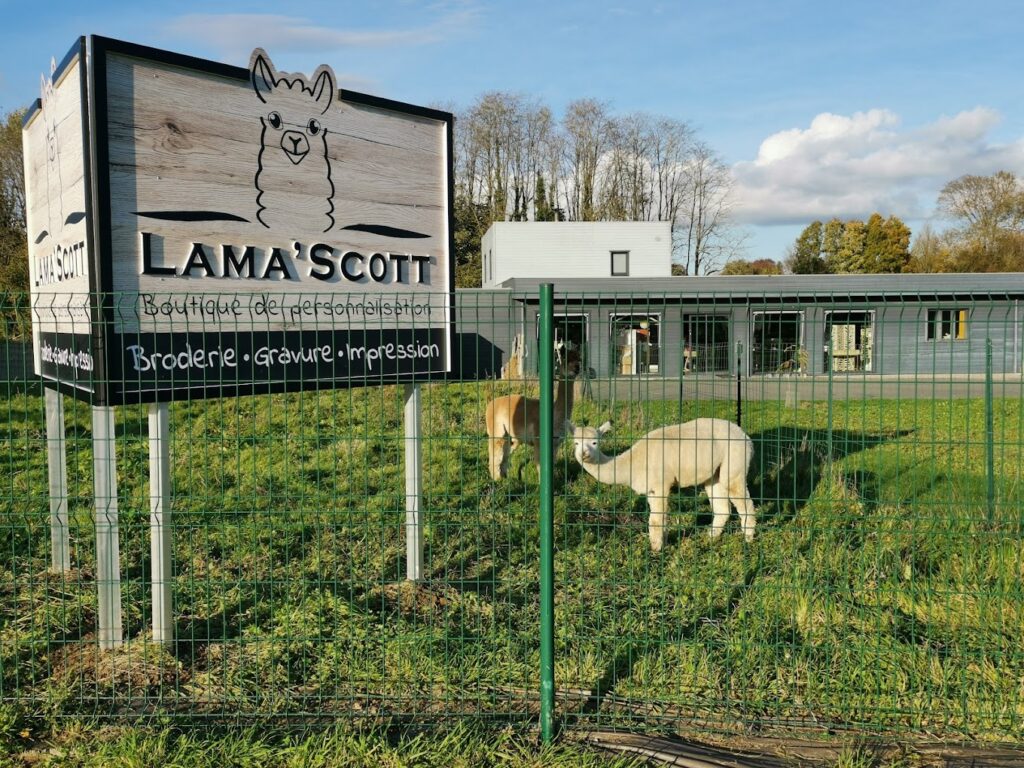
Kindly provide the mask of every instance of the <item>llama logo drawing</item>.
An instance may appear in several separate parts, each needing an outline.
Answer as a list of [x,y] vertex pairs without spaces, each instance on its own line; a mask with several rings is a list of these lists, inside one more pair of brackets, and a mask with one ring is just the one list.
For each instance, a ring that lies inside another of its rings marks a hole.
[[56,61],[51,57],[50,76],[40,75],[40,91],[41,117],[45,131],[46,155],[45,167],[46,177],[46,222],[35,238],[35,244],[39,244],[48,238],[57,238],[65,225],[78,223],[86,215],[81,211],[73,211],[65,217],[64,208],[64,185],[62,177],[61,147],[58,135],[58,108],[53,78],[57,68]]
[[365,223],[336,225],[335,176],[332,166],[328,125],[340,104],[336,77],[330,66],[321,63],[310,78],[298,73],[285,73],[277,70],[265,50],[256,47],[250,56],[249,81],[254,94],[253,125],[259,132],[259,148],[256,156],[254,181],[256,210],[255,222],[250,213],[237,210],[155,210],[133,211],[140,218],[185,222],[232,221],[259,224],[270,230],[292,233],[343,230],[363,232],[390,238],[411,239],[428,238],[427,234],[385,224]]
[[45,127],[47,192],[47,227],[45,232],[40,234],[40,239],[46,235],[55,236],[63,226],[63,186],[61,180],[60,148],[57,137],[56,107],[54,98],[53,75],[56,70],[56,61],[51,58],[50,77],[42,75],[40,85],[43,123]]
[[[327,147],[327,131],[321,120],[331,107],[336,95],[336,79],[329,65],[319,65],[310,83],[303,75],[277,72],[265,51],[259,48],[253,51],[250,61],[251,82],[257,97],[267,107],[260,119],[262,130],[255,183],[257,191],[257,218],[266,228],[299,227],[328,232],[334,225],[334,187]],[[310,206],[309,199],[317,201]],[[297,190],[305,194],[296,195]]]

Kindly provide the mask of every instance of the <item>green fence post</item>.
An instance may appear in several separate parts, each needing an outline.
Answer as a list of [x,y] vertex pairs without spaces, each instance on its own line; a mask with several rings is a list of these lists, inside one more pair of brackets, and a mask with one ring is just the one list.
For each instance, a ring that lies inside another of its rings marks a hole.
[[540,719],[542,743],[551,743],[553,729],[554,687],[554,590],[553,543],[554,537],[553,514],[553,398],[554,394],[553,367],[554,340],[553,335],[553,285],[549,283],[540,285],[539,348],[540,403],[540,607]]
[[737,342],[736,347],[736,425],[742,427],[742,374],[743,352],[743,346],[742,342]]
[[986,338],[985,379],[985,429],[986,451],[987,487],[987,502],[988,524],[993,526],[995,515],[995,475],[994,442],[993,387],[993,347],[991,338]]
[[834,380],[834,367],[832,355],[832,344],[830,342],[825,345],[825,355],[829,363],[828,367],[827,386],[827,429],[826,436],[827,466],[830,473],[832,468],[833,458],[833,428]]

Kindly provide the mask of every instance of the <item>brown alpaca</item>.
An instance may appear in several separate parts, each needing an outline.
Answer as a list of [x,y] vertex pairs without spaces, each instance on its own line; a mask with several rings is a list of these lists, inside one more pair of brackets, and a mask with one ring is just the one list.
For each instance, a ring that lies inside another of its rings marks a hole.
[[[528,444],[533,448],[535,465],[540,469],[540,400],[521,395],[508,395],[496,398],[488,403],[486,411],[486,424],[488,439],[490,476],[495,480],[505,478],[508,473],[510,454],[521,444]],[[580,369],[580,359],[577,351],[566,349],[560,375],[556,374],[556,384],[553,403],[553,435],[556,447],[564,435],[564,422],[571,417],[574,397],[574,380]]]

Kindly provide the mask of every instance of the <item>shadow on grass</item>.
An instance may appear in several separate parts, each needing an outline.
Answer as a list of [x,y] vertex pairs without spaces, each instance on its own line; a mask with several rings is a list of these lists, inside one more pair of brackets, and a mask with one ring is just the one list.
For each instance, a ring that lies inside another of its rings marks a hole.
[[[792,520],[813,496],[818,485],[827,479],[830,460],[834,462],[912,434],[912,430],[880,434],[873,434],[843,430],[810,429],[784,426],[752,434],[755,452],[749,488],[758,510],[759,524],[780,525]],[[855,472],[846,481],[852,483],[866,505],[873,507],[878,501],[877,483],[867,473]]]
[[[830,476],[828,464],[908,435],[911,431],[872,434],[842,430],[819,430],[791,427],[779,427],[750,435],[756,450],[749,489],[757,507],[759,524],[781,525],[792,520],[814,495],[820,483],[838,481],[851,492],[867,513],[879,504],[879,479],[872,473],[860,470]],[[635,638],[624,644],[605,668],[591,695],[577,712],[567,715],[567,722],[599,713],[604,700],[615,695],[616,685],[630,678],[637,663],[660,648],[664,638]],[[679,642],[694,638],[705,623],[727,621],[737,609],[744,595],[768,567],[757,549],[757,554],[727,595],[705,615],[697,616],[672,633],[673,641]],[[860,521],[842,513],[834,522],[833,531],[846,547],[854,549],[861,546],[863,538]],[[704,530],[713,518],[710,507],[698,489],[684,489],[686,507],[696,506],[696,530]],[[670,547],[686,534],[676,524],[667,536],[666,545]],[[630,511],[638,514],[637,503],[646,517],[646,500],[639,496]],[[734,510],[729,525],[737,519]]]

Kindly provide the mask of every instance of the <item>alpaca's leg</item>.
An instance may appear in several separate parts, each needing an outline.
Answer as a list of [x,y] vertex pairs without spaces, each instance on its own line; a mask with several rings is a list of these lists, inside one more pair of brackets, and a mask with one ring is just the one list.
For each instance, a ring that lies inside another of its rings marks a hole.
[[504,435],[499,437],[494,437],[489,439],[489,460],[490,472],[492,479],[499,480],[507,476],[508,468],[508,461],[510,451],[508,437]]
[[730,498],[739,516],[745,540],[749,542],[753,540],[756,523],[755,507],[747,489],[745,481],[740,480],[730,486],[729,492]]
[[508,476],[510,465],[510,458],[513,451],[514,451],[518,444],[514,438],[503,440],[500,470],[502,478],[504,478]]
[[541,455],[540,442],[539,439],[529,443],[533,453],[534,462],[537,472],[539,481],[541,469]]
[[493,480],[500,480],[500,458],[501,446],[504,440],[494,437],[488,437],[489,468],[489,473]]
[[705,484],[705,489],[713,510],[713,520],[709,534],[710,538],[715,539],[721,535],[728,521],[730,512],[729,497],[726,483],[712,479]]
[[660,552],[663,546],[664,540],[664,532],[666,521],[666,513],[668,501],[668,496],[661,496],[651,493],[648,498],[650,508],[649,525],[649,536],[651,548],[653,552]]
[[[512,438],[509,454],[510,455],[521,445],[526,444],[532,447],[532,443],[528,441],[520,441],[514,438]],[[525,467],[524,463],[520,463],[517,473],[518,480],[522,481]],[[508,464],[506,464],[506,474],[508,470]]]

